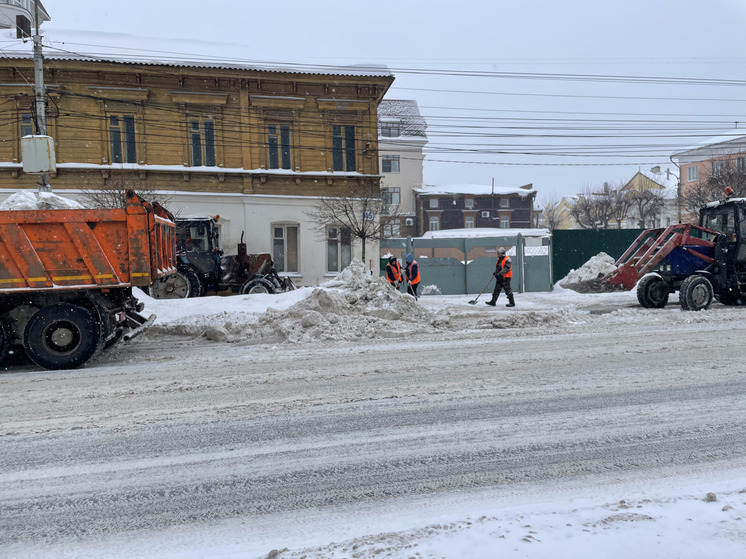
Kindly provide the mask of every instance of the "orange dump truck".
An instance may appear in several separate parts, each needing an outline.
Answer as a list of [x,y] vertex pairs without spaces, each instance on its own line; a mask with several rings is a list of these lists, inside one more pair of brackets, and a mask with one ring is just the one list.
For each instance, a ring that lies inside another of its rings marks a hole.
[[29,358],[39,366],[50,369],[78,368],[103,347],[107,347],[120,339],[130,339],[152,325],[155,315],[146,318],[139,314],[145,306],[132,295],[132,286],[148,286],[154,281],[176,272],[175,226],[169,214],[155,203],[155,208],[129,190],[125,209],[77,209],[0,211],[0,363],[16,348],[22,347]]

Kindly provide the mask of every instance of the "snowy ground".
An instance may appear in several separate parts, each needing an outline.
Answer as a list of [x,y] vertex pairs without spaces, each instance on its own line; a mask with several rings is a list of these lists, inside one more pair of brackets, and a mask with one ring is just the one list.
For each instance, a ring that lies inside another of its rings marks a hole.
[[744,308],[715,306],[698,314],[680,311],[674,295],[666,310],[644,310],[636,304],[635,293],[580,294],[560,288],[551,293],[516,294],[517,309],[468,304],[473,296],[427,296],[415,301],[353,270],[321,289],[305,288],[287,294],[158,301],[140,295],[158,322],[147,334],[102,354],[78,372],[48,372],[19,364],[0,375],[4,404],[0,410],[0,557],[183,558],[258,559],[449,558],[746,557],[746,367],[743,363]]

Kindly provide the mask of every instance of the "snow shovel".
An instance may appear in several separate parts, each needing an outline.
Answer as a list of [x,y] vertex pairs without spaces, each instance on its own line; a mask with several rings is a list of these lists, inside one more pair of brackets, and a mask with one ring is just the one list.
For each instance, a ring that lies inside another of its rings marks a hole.
[[482,294],[487,288],[491,282],[494,276],[492,278],[491,276],[487,283],[474,300],[472,300],[468,301],[468,303],[473,305],[477,303],[477,301]]

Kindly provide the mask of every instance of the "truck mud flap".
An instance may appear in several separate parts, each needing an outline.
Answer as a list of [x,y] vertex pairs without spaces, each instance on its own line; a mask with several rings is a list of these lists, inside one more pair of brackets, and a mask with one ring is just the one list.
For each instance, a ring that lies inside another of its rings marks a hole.
[[127,313],[127,322],[129,329],[123,336],[123,341],[128,341],[139,335],[150,327],[154,322],[156,318],[156,314],[151,314],[147,319],[137,313]]

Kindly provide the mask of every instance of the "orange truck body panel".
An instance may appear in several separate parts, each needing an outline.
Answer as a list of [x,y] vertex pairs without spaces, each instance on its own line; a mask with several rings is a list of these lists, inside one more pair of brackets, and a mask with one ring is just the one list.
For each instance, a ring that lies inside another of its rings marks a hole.
[[27,290],[66,289],[100,289],[150,285],[153,281],[176,272],[176,255],[175,226],[172,221],[155,213],[149,204],[132,193],[125,209],[83,209],[0,211],[0,293],[12,293]]

